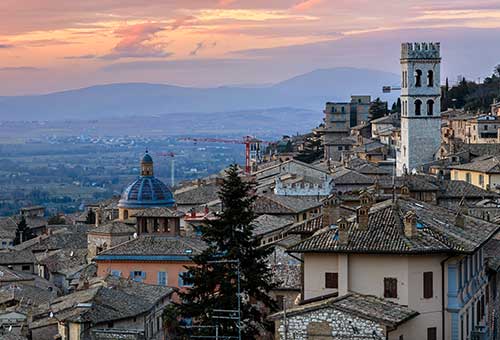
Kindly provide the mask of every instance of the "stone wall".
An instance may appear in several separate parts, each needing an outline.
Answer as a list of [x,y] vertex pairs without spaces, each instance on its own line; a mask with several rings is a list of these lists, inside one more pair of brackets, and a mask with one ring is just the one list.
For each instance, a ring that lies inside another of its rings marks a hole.
[[[288,331],[288,339],[301,340],[353,339],[377,339],[378,336],[381,340],[385,338],[385,330],[383,326],[370,320],[360,318],[354,315],[343,312],[330,307],[319,309],[287,317]],[[285,332],[283,319],[280,319],[276,331],[276,340],[285,339]]]

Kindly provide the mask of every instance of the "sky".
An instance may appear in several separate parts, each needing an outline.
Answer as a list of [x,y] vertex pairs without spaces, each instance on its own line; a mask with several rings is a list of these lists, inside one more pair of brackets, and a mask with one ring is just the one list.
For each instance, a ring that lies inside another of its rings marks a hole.
[[227,85],[250,86],[273,83],[320,68],[347,66],[377,69],[399,73],[399,45],[405,41],[441,41],[444,76],[456,79],[460,74],[474,79],[490,74],[494,66],[500,62],[500,2],[496,0],[446,0],[242,0],[92,0],[78,1],[56,0],[1,0],[0,5],[0,96],[45,93],[101,84],[123,82],[145,82],[204,87]]

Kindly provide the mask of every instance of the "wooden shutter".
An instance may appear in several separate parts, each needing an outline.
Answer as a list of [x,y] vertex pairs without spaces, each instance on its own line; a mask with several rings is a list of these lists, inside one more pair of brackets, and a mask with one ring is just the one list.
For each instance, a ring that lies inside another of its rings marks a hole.
[[433,272],[424,272],[423,275],[423,297],[427,299],[433,297]]
[[338,289],[338,273],[325,273],[325,288],[332,289]]
[[437,340],[437,328],[435,327],[430,327],[432,328],[427,328],[427,340]]
[[384,278],[384,297],[387,298],[397,298],[397,279],[395,278]]

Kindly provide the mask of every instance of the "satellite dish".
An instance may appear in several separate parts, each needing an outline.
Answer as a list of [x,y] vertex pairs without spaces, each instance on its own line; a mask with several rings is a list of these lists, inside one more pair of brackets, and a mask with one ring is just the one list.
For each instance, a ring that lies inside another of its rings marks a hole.
[[52,311],[49,313],[49,317],[52,318],[54,317],[54,315]]
[[412,176],[413,175],[416,175],[417,173],[417,171],[414,167],[411,171]]
[[9,332],[13,331],[12,330],[12,325],[10,325],[8,329]]
[[135,240],[138,236],[139,235],[135,232],[133,235],[133,237]]
[[73,257],[74,255],[74,251],[71,251],[70,253],[70,257]]

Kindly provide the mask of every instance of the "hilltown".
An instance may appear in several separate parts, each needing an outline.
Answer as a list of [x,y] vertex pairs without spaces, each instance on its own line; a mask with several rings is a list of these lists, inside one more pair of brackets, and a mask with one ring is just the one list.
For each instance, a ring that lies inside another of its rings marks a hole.
[[[461,339],[499,339],[500,237],[500,103],[493,103],[490,112],[470,112],[454,109],[441,110],[440,43],[403,43],[401,47],[401,110],[377,118],[373,117],[371,108],[376,104],[387,107],[387,103],[372,101],[371,96],[354,95],[346,102],[326,102],[324,123],[310,133],[281,141],[286,147],[280,152],[266,152],[257,138],[248,141],[248,165],[241,169],[241,177],[255,181],[253,236],[264,247],[272,247],[273,252],[267,261],[278,287],[269,293],[278,303],[280,310],[267,316],[275,325],[275,332],[261,337],[279,339]],[[140,159],[140,174],[118,197],[87,205],[84,212],[60,217],[64,224],[48,223],[43,206],[22,208],[18,215],[0,218],[0,338],[44,340],[166,339],[164,309],[179,300],[176,293],[190,289],[183,276],[195,255],[207,246],[201,238],[201,227],[218,217],[223,208],[218,194],[225,172],[170,188],[154,176],[154,160],[146,150]],[[34,237],[17,243],[22,222]],[[306,163],[297,156],[322,149],[318,157]]]

